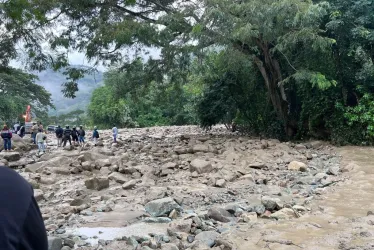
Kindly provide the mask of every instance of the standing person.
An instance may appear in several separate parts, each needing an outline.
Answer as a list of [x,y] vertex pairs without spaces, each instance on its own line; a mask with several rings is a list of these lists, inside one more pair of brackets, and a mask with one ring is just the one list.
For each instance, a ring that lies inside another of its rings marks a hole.
[[41,152],[45,153],[45,142],[46,138],[47,138],[45,133],[40,129],[37,135],[36,134],[36,139],[39,151],[39,153]]
[[46,231],[42,216],[38,205],[34,197],[33,189],[30,184],[15,171],[9,168],[1,166],[0,169],[0,200],[3,202],[0,202],[0,249],[14,250],[18,250],[22,249],[27,250],[48,250],[48,244]]
[[25,134],[25,126],[22,122],[21,125],[18,135],[19,134],[20,137],[23,138]]
[[4,125],[3,130],[1,132],[1,138],[3,139],[4,143],[4,150],[7,151],[11,151],[11,144],[12,134],[11,130],[8,129],[7,125]]
[[114,125],[112,129],[113,139],[115,144],[117,142],[118,130],[116,126]]
[[62,146],[63,136],[64,132],[62,128],[61,129],[60,125],[58,125],[56,130],[55,132],[57,139],[57,146],[60,147]]
[[20,125],[18,121],[14,124],[14,132],[17,133],[18,133],[19,129],[20,129]]
[[33,143],[36,144],[36,139],[35,141],[36,135],[37,134],[39,129],[36,123],[34,122],[32,127],[31,129],[32,131],[31,136],[33,140]]
[[85,139],[85,130],[84,130],[82,125],[81,124],[79,131],[78,130],[79,136],[79,144],[83,147],[84,147]]
[[43,126],[41,121],[39,124],[39,125],[38,129],[41,130],[43,130]]
[[92,136],[93,142],[94,140],[94,144],[96,147],[98,140],[99,136],[100,138],[99,133],[96,126],[95,125],[94,130]]
[[71,137],[72,131],[68,125],[67,125],[64,131],[63,136],[63,147],[65,147],[67,142],[68,140],[69,142],[71,147],[72,143],[71,142]]
[[72,135],[71,133],[73,144],[76,145],[78,144],[78,130],[77,132],[75,125],[72,130]]

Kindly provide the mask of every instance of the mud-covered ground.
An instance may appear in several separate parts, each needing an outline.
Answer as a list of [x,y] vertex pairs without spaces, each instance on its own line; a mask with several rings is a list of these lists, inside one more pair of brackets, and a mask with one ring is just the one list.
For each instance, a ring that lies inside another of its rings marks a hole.
[[[162,127],[146,129],[120,129],[118,143],[112,142],[110,131],[101,131],[100,144],[96,148],[89,141],[85,148],[73,147],[57,148],[54,136],[49,135],[47,153],[38,156],[37,150],[28,144],[29,139],[15,139],[17,148],[15,153],[0,153],[0,161],[15,169],[33,185],[50,239],[50,249],[162,249],[166,250],[191,249],[373,249],[374,217],[366,214],[374,204],[373,190],[369,178],[374,172],[365,172],[349,152],[356,152],[354,156],[359,155],[357,148],[347,149],[337,149],[323,142],[315,141],[296,143],[250,138],[231,133],[221,126],[206,133],[197,127],[186,126],[182,127]],[[367,163],[365,169],[371,169]]]

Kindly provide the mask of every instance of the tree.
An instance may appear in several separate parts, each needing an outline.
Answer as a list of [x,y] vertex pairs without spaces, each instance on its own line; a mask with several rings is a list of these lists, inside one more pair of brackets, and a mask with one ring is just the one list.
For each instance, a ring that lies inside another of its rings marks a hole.
[[19,69],[7,68],[0,71],[0,119],[4,121],[20,118],[25,111],[27,105],[31,105],[37,116],[47,112],[50,107],[53,107],[51,98],[51,94],[46,91],[43,87],[35,83],[36,77],[31,74],[25,73]]

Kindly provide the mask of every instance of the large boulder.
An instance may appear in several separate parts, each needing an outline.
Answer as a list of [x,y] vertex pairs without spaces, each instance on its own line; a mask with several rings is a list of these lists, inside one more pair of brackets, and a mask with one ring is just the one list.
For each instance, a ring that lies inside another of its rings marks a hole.
[[8,161],[9,162],[19,161],[21,158],[21,156],[19,152],[1,152],[0,154],[0,158],[2,158]]
[[109,179],[104,177],[95,177],[93,178],[92,178],[85,180],[85,185],[87,189],[95,190],[99,191],[101,190],[109,187]]
[[170,212],[175,209],[178,210],[182,209],[181,208],[171,197],[166,197],[168,198],[164,198],[155,200],[148,202],[145,206],[145,210],[150,214],[155,217],[158,217],[164,215],[169,215]]
[[200,174],[203,173],[208,173],[212,171],[213,169],[213,168],[210,162],[208,161],[203,160],[199,159],[194,159],[190,164],[190,170],[191,172],[195,172],[195,171]]
[[36,163],[27,165],[25,168],[25,172],[38,173],[40,169],[41,170],[43,168],[43,164],[45,163],[41,162],[38,162]]
[[288,166],[288,170],[295,171],[300,171],[304,172],[307,171],[307,165],[301,162],[297,161],[293,161],[291,162],[290,162]]

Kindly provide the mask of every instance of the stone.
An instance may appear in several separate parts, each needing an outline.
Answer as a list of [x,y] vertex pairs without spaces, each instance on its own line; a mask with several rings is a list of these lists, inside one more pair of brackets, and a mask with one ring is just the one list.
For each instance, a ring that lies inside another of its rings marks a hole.
[[70,206],[80,206],[87,203],[87,201],[83,199],[77,198],[73,199],[70,203]]
[[311,152],[307,152],[305,156],[306,156],[307,160],[312,160],[313,158],[313,156]]
[[44,192],[42,190],[38,189],[34,189],[34,197],[37,202],[38,202],[44,199]]
[[136,186],[137,182],[137,180],[131,180],[122,185],[122,188],[125,190],[131,189]]
[[148,202],[145,206],[145,210],[150,214],[155,217],[158,217],[163,215],[167,215],[174,209],[179,210],[182,208],[170,197],[166,197],[168,198],[164,198],[155,200]]
[[162,165],[161,169],[175,169],[178,165],[176,163],[172,162],[167,162],[169,163],[164,163],[166,164]]
[[162,244],[161,246],[161,250],[179,250],[179,248],[175,245],[171,243],[166,243],[168,244]]
[[203,160],[199,159],[194,159],[190,164],[190,171],[193,172],[195,171],[200,174],[204,173],[208,173],[212,171],[213,169],[213,168],[210,162],[208,161]]
[[61,250],[63,246],[62,243],[62,239],[57,237],[48,237],[48,250]]
[[263,169],[267,167],[265,163],[261,162],[255,162],[248,165],[249,168],[258,169]]
[[57,174],[66,175],[70,175],[71,173],[71,172],[68,168],[64,168],[58,167],[57,168],[53,168],[53,172]]
[[305,150],[308,148],[303,144],[296,144],[294,148],[299,151]]
[[246,174],[242,176],[238,179],[241,180],[246,180],[251,182],[255,182],[254,178],[253,178],[252,174]]
[[[176,232],[180,232],[189,233],[191,229],[191,224],[192,226],[193,220],[191,219],[186,219],[188,220],[174,221],[168,225],[170,226],[171,232],[173,232],[173,234]],[[169,235],[172,236],[174,236],[173,235]]]
[[82,162],[82,169],[88,171],[92,171],[94,169],[93,165],[91,161],[84,161],[86,162]]
[[65,229],[61,228],[59,229],[57,229],[56,232],[58,234],[63,234],[67,231]]
[[109,187],[109,179],[104,177],[95,177],[93,178],[92,178],[85,180],[85,185],[87,189],[90,189],[99,191],[101,190]]
[[2,158],[8,161],[8,162],[12,162],[19,161],[21,158],[21,156],[19,152],[1,152],[0,154],[0,158]]
[[262,203],[266,210],[272,211],[280,209],[284,206],[279,198],[274,198],[267,196],[263,196],[261,200]]
[[346,165],[342,166],[341,171],[342,172],[344,173],[353,171],[354,169],[358,169],[359,167],[358,165],[352,162],[350,163],[349,163]]
[[37,173],[37,172],[43,168],[43,162],[37,162],[39,163],[30,164],[25,167],[25,172]]
[[299,171],[303,172],[307,171],[307,165],[301,162],[295,161],[291,161],[293,162],[290,162],[288,166],[288,170],[295,171]]
[[63,243],[64,245],[70,247],[70,248],[74,248],[75,243],[74,240],[73,240],[69,238],[64,238]]
[[253,211],[257,213],[259,215],[263,214],[264,212],[265,214],[266,209],[264,205],[257,205],[253,207]]
[[111,166],[111,162],[110,159],[106,158],[108,159],[99,159],[95,161],[96,165],[100,167],[100,168],[103,167],[107,167]]
[[203,242],[206,246],[211,247],[213,247],[215,245],[215,241],[218,237],[219,235],[220,234],[214,231],[204,231],[195,236],[195,241],[199,241]]
[[171,219],[167,217],[147,217],[146,219],[145,217],[143,221],[147,223],[170,223],[171,221]]
[[287,219],[296,218],[296,215],[293,209],[288,208],[284,208],[270,215],[270,218],[273,218],[278,220]]
[[127,179],[126,176],[118,172],[115,172],[111,173],[108,177],[109,179],[121,184],[123,184],[127,182],[128,181],[128,177]]
[[251,212],[249,213],[242,213],[240,216],[240,217],[243,222],[253,222],[257,221],[257,213],[255,212]]
[[222,188],[226,186],[226,183],[225,179],[220,179],[218,180],[217,180],[215,185],[218,187],[221,187]]
[[324,145],[324,142],[320,141],[311,141],[313,142],[309,142],[310,147],[314,148],[312,149],[317,149]]
[[206,153],[210,151],[208,146],[203,144],[196,144],[198,145],[194,145],[192,148],[193,153],[202,152]]
[[232,216],[229,212],[222,208],[210,208],[207,213],[208,217],[217,221],[223,222],[226,223],[231,221],[230,219]]
[[338,167],[340,166],[333,166],[335,167],[330,167],[327,172],[327,174],[336,176],[339,175],[340,168]]
[[62,250],[71,250],[72,248],[68,246],[65,246],[60,249]]

